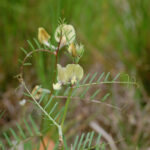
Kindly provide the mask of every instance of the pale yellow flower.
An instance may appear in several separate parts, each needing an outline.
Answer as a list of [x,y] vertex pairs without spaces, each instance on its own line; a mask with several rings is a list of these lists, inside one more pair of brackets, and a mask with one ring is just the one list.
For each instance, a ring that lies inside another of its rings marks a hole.
[[58,82],[59,83],[53,84],[53,89],[56,90],[60,90],[61,88],[61,86],[62,84]]
[[60,42],[60,38],[61,40],[61,46],[68,45],[74,42],[75,38],[75,30],[73,26],[72,25],[62,24],[59,26],[58,26],[55,32],[55,38],[57,42]]
[[80,81],[82,79],[84,72],[82,67],[78,64],[68,64],[66,67],[66,74],[68,74],[68,78],[70,81],[74,78],[76,78],[77,81]]
[[71,83],[72,85],[76,83],[77,81],[76,77],[74,75],[71,80]]
[[58,78],[57,76],[58,81],[64,84],[70,83],[71,81],[71,84],[75,84],[76,82],[81,80],[83,76],[84,72],[82,67],[78,64],[69,64],[65,67],[60,67],[62,66],[58,64],[57,66],[58,72]]
[[50,46],[49,42],[48,41],[50,38],[50,36],[43,27],[39,27],[38,30],[38,39],[41,44],[46,44],[44,45]]
[[66,68],[61,66],[62,65],[57,64],[58,76],[57,77],[58,81],[60,81],[65,84],[66,83],[68,82],[68,75],[66,73]]

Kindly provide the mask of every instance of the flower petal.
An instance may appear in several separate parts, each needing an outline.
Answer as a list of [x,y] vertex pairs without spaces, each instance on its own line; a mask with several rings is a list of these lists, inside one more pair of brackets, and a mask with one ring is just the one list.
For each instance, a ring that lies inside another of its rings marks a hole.
[[62,84],[58,82],[59,83],[53,84],[53,89],[56,90],[60,90],[61,88],[61,86]]
[[69,75],[70,80],[75,76],[78,81],[80,81],[82,79],[84,72],[83,73],[83,68],[78,64],[69,64],[66,66],[68,77]]
[[[58,43],[60,41],[60,37],[61,39],[61,46],[62,45],[68,45],[72,43],[73,43],[73,42],[75,39],[75,30],[73,26],[72,25],[62,24],[59,26],[58,26],[55,32],[55,38]],[[62,38],[61,38],[61,33],[62,34]]]
[[60,67],[62,66],[58,64],[57,66],[58,72],[58,78],[57,76],[58,81],[63,83],[64,84],[68,84],[66,83],[71,82],[72,84],[76,83],[76,82],[81,80],[83,76],[84,72],[83,73],[83,68],[78,64],[69,64],[65,67]]
[[68,78],[66,72],[66,68],[61,66],[62,65],[57,64],[58,76],[57,77],[58,81],[63,82],[61,83],[66,84],[68,82]]
[[38,39],[41,44],[45,44],[45,45],[49,46],[48,40],[50,39],[50,35],[48,34],[44,28],[40,27],[39,29],[38,27]]

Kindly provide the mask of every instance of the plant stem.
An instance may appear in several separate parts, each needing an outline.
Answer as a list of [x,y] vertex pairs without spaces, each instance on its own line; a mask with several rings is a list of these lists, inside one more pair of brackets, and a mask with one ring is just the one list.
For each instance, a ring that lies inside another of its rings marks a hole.
[[58,129],[59,139],[61,142],[62,144],[63,142],[63,135],[61,126],[50,116],[52,115],[49,115],[45,109],[38,103],[34,97],[30,92],[26,86],[24,82],[22,83],[28,94],[30,95],[34,102],[39,108],[48,118],[57,128]]
[[43,136],[41,136],[41,140],[43,145],[44,150],[46,150],[47,149],[44,141]]
[[106,84],[127,84],[139,86],[138,85],[136,82],[124,81],[102,81],[104,82],[99,82],[84,84],[82,84],[78,86],[73,87],[75,88],[79,88],[82,87],[95,85]]
[[[54,75],[52,80],[52,84],[56,82],[57,76],[57,70],[58,58],[58,54],[61,47],[59,46],[61,46],[61,42],[62,38],[62,36],[60,37],[60,42],[59,40],[58,46],[56,50],[55,58],[54,71]],[[51,91],[49,95],[48,99],[50,99],[54,91],[53,86],[52,86],[50,91]],[[62,33],[61,31],[61,35],[63,34]]]
[[73,89],[71,86],[71,88],[66,102],[63,116],[61,124],[62,129],[63,127],[63,126],[66,116],[68,109],[68,107],[70,102]]

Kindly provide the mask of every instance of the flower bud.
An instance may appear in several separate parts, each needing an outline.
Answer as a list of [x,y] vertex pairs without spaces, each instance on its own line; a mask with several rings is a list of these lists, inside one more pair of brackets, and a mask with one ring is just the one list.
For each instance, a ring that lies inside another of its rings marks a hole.
[[70,54],[74,57],[78,56],[77,55],[76,48],[74,44],[75,43],[73,43],[69,45],[68,50]]
[[39,29],[38,27],[38,39],[41,44],[46,44],[44,45],[50,46],[49,42],[47,41],[50,39],[50,35],[48,34],[44,28],[40,27]]
[[82,56],[82,55],[84,52],[84,47],[81,43],[80,45],[76,44],[76,51],[78,56]]

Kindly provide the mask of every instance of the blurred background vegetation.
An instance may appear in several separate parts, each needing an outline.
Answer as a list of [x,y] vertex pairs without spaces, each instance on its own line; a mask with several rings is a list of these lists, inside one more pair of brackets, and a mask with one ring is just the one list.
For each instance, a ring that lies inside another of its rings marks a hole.
[[[114,137],[114,141],[118,141],[122,136],[124,140],[117,143],[118,149],[130,149],[132,150],[137,148],[145,150],[150,149],[150,124],[149,120],[150,110],[149,98],[150,94],[150,17],[150,1],[148,0],[96,0],[23,0],[1,0],[0,3],[0,82],[0,105],[1,109],[7,107],[9,103],[13,104],[14,108],[17,109],[15,102],[19,100],[22,96],[14,95],[14,89],[19,85],[14,76],[19,73],[19,64],[18,60],[23,54],[19,47],[23,47],[26,49],[30,49],[27,43],[27,39],[33,41],[33,38],[37,38],[37,29],[41,26],[45,28],[49,33],[53,34],[58,24],[58,18],[65,18],[68,23],[74,25],[78,36],[78,40],[85,45],[85,55],[81,61],[81,64],[86,68],[86,72],[96,72],[111,71],[112,76],[120,72],[129,74],[135,80],[139,83],[140,87],[136,89],[127,89],[123,93],[124,87],[122,90],[115,86],[111,87],[113,98],[113,103],[120,105],[120,103],[128,104],[127,112],[118,114],[114,110],[101,108],[101,110],[97,107],[97,112],[101,113],[102,117],[99,121],[108,133],[109,133]],[[50,58],[43,54],[41,54],[36,57],[34,57],[32,69],[26,72],[26,77],[31,87],[37,83],[41,83],[48,87],[50,78],[49,74],[52,67],[54,58]],[[7,108],[8,110],[7,120],[5,120],[5,124],[17,118],[14,110]],[[110,112],[114,114],[112,119],[109,118]],[[88,111],[92,111],[89,107]],[[12,101],[8,102],[6,100]]]

